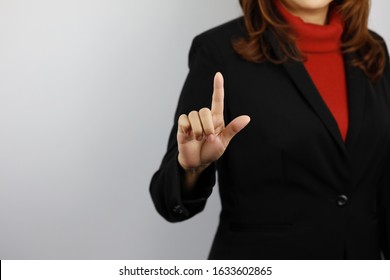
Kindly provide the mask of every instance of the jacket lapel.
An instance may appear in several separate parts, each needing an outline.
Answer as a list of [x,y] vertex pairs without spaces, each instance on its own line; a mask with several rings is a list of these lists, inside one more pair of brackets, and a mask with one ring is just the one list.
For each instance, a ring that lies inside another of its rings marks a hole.
[[343,154],[347,154],[346,146],[343,140],[339,129],[335,119],[322,98],[305,68],[302,62],[290,61],[283,64],[288,73],[295,84],[300,91],[303,96],[308,102],[314,111],[321,120],[339,147]]
[[[345,144],[344,142],[336,121],[330,110],[321,96],[302,62],[294,61],[290,59],[283,63],[283,66],[288,74],[303,96],[320,119],[344,155],[348,156],[357,137],[362,119],[363,115],[365,90],[366,90],[366,78],[361,70],[353,66],[349,62],[353,57],[353,55],[346,55],[344,56],[347,85],[349,119],[347,135]],[[282,53],[273,35],[269,31],[265,34],[273,49],[275,57],[281,58]]]
[[354,144],[358,136],[363,116],[365,102],[364,102],[365,92],[367,88],[367,79],[363,71],[349,63],[353,56],[349,54],[344,56],[348,99],[348,129],[345,144],[342,137],[336,121],[311,79],[302,62],[289,61],[283,65],[296,85],[304,97],[322,121],[342,151],[342,152],[346,154],[351,152]]
[[367,79],[364,73],[359,68],[352,66],[349,62],[353,57],[353,55],[345,55],[344,58],[347,83],[348,99],[349,121],[347,136],[346,141],[347,148],[349,152],[352,150],[353,145],[356,141],[359,132],[363,117],[364,107],[365,103],[364,102],[365,93],[367,89]]

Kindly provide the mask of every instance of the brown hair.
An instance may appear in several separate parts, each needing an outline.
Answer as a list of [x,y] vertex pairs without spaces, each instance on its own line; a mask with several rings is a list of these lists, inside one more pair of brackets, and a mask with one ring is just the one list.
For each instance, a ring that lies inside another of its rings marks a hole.
[[[277,64],[282,63],[289,58],[298,61],[303,61],[303,56],[297,48],[295,44],[295,39],[290,27],[279,13],[272,0],[240,0],[244,15],[244,19],[247,32],[247,37],[236,40],[233,44],[234,50],[245,59],[249,61],[258,63],[267,60]],[[368,29],[368,19],[370,4],[370,0],[338,0],[331,2],[331,9],[338,9],[345,23],[342,39],[342,53],[354,53],[358,54],[351,61],[352,65],[356,66],[363,70],[366,75],[370,80],[375,81],[379,80],[384,71],[386,61],[385,52],[380,40],[372,35]],[[264,35],[266,30],[273,33],[282,54],[282,57],[276,57],[272,54],[269,42]]]

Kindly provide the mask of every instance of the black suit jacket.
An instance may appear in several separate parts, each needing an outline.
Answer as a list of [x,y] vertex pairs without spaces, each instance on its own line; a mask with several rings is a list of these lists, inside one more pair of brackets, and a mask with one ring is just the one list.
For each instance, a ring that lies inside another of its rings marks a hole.
[[[301,62],[288,61],[280,66],[267,62],[257,64],[246,61],[232,50],[232,39],[245,34],[242,17],[208,31],[195,38],[190,51],[189,62],[190,70],[180,97],[166,154],[159,169],[152,178],[150,192],[157,211],[167,220],[173,222],[185,220],[202,211],[215,183],[215,172],[217,168],[222,206],[219,225],[209,257],[215,259],[367,259],[390,258],[390,77],[388,60],[384,76],[379,82],[373,83],[368,80],[361,70],[348,64],[352,56],[345,56],[349,112],[349,125],[346,142],[342,138],[336,122]],[[225,123],[244,113],[252,118],[250,124],[234,138],[223,156],[202,174],[196,186],[196,192],[186,196],[181,190],[180,176],[182,171],[177,161],[178,152],[176,139],[177,121],[180,114],[210,106],[213,89],[213,78],[216,71],[221,71],[225,79]],[[267,34],[275,55],[280,54],[271,34]]]

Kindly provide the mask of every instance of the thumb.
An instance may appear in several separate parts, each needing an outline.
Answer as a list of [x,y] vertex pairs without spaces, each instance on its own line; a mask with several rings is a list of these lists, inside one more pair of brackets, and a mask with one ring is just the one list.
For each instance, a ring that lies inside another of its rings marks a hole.
[[225,147],[227,147],[232,138],[245,127],[247,126],[250,121],[250,117],[245,115],[244,115],[237,117],[228,124],[222,132],[221,135],[221,140]]

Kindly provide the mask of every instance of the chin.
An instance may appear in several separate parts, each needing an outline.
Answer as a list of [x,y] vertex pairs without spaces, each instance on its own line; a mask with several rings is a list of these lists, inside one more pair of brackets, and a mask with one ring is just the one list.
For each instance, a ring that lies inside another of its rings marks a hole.
[[303,9],[307,10],[311,10],[322,9],[328,6],[333,0],[281,0],[282,2],[283,3],[287,6]]

